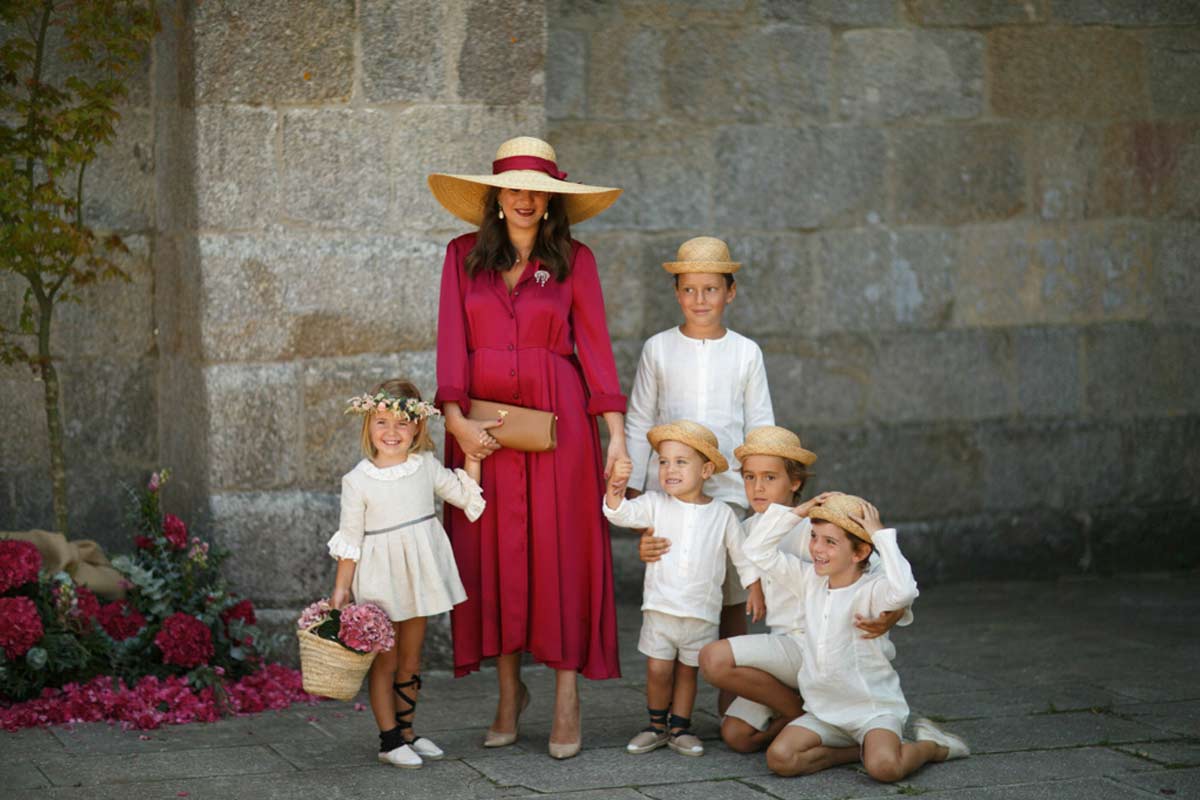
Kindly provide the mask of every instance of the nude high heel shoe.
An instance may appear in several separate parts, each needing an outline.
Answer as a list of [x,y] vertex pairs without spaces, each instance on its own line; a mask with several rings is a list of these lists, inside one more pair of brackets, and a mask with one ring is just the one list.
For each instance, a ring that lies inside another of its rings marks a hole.
[[580,738],[573,742],[565,743],[556,743],[552,741],[548,742],[548,752],[551,757],[558,760],[562,760],[571,758],[577,755],[581,751],[582,727],[582,721],[581,712],[576,712],[580,714]]
[[521,686],[523,697],[518,710],[513,732],[498,732],[489,728],[486,733],[483,746],[487,748],[497,748],[512,745],[517,741],[519,730],[519,720],[521,715],[530,703],[531,699],[528,688],[522,682]]

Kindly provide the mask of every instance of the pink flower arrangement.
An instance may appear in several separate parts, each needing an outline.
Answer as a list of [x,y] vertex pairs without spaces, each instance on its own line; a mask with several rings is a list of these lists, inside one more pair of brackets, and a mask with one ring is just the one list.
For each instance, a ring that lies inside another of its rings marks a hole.
[[297,628],[303,630],[326,620],[330,617],[332,611],[332,607],[327,599],[322,599],[311,604],[304,609],[297,623]]
[[211,629],[195,617],[182,612],[176,612],[164,620],[161,628],[154,640],[155,645],[162,651],[164,664],[173,664],[187,668],[192,668],[207,663],[214,653]]
[[349,604],[341,610],[340,620],[339,639],[345,646],[362,653],[390,650],[394,644],[394,630],[391,621],[385,612],[373,603]]
[[22,657],[43,637],[44,629],[34,601],[27,597],[0,598],[0,645],[9,661]]
[[40,697],[0,709],[0,729],[12,731],[35,726],[101,721],[116,722],[126,729],[152,730],[166,724],[178,724],[196,721],[215,721],[225,712],[242,714],[274,709],[284,709],[297,702],[317,703],[317,699],[303,692],[300,673],[277,664],[270,664],[238,681],[224,683],[225,699],[223,704],[211,686],[198,690],[188,684],[186,678],[174,676],[163,679],[153,676],[144,677],[131,687],[108,677],[98,677],[84,684],[72,683],[57,689],[45,689]]
[[120,599],[102,606],[96,614],[97,623],[114,639],[120,641],[136,636],[145,627],[146,621],[144,617],[124,599]]
[[0,540],[0,594],[37,580],[42,561],[40,553],[32,543],[18,540]]
[[188,532],[185,523],[178,517],[172,514],[165,514],[163,518],[162,531],[164,536],[173,547],[178,550],[182,550],[186,548],[188,544]]
[[227,627],[231,620],[235,619],[240,620],[247,625],[256,625],[257,623],[255,611],[252,602],[248,599],[243,599],[220,614]]

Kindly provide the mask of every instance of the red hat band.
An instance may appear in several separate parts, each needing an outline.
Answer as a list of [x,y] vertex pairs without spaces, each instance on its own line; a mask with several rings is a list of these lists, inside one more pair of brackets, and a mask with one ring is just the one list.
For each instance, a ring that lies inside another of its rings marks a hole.
[[566,180],[567,173],[559,171],[555,162],[550,160],[534,156],[522,155],[503,158],[493,161],[493,174],[499,174],[512,170],[529,170],[541,172],[559,180]]

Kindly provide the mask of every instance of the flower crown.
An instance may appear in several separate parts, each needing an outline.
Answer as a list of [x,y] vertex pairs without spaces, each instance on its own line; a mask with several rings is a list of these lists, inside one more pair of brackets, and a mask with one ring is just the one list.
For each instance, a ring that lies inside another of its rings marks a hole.
[[373,395],[365,394],[350,398],[345,413],[367,415],[374,412],[390,412],[412,423],[431,416],[440,415],[440,411],[431,403],[410,397],[397,397],[384,392],[379,392]]

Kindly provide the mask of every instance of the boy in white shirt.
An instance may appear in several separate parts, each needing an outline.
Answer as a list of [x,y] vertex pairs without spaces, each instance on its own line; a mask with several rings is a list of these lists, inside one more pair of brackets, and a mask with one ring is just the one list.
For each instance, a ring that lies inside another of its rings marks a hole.
[[[919,595],[911,568],[898,547],[896,530],[884,527],[875,508],[859,497],[830,493],[795,509],[773,504],[746,540],[745,553],[756,566],[795,593],[804,607],[803,659],[797,682],[804,699],[804,714],[788,723],[768,748],[767,765],[779,775],[807,774],[861,758],[868,773],[877,780],[891,783],[902,779],[926,763],[969,755],[966,743],[922,718],[913,724],[917,742],[901,741],[909,710],[892,663],[896,651],[887,635],[865,640],[858,635],[854,620],[909,605]],[[811,564],[777,547],[780,539],[794,528],[797,517],[805,513],[813,520],[809,540]],[[879,555],[880,568],[867,573],[868,558]]]
[[[721,739],[734,751],[748,753],[765,749],[789,721],[801,715],[803,708],[796,678],[801,668],[804,631],[804,610],[800,598],[774,577],[764,573],[762,583],[767,608],[766,623],[770,632],[722,639],[705,646],[700,655],[701,674],[710,684],[738,695],[726,710],[721,726]],[[794,527],[776,543],[782,551],[807,561],[811,521],[805,516],[811,508],[831,495],[825,493],[803,504],[799,498],[817,455],[803,447],[798,435],[782,427],[766,426],[752,430],[734,453],[740,462],[745,494],[755,514],[742,523],[748,537],[773,505],[798,506]],[[885,633],[894,625],[911,623],[912,615],[904,610],[884,612],[877,620],[857,620],[856,625],[867,639]]]
[[[675,262],[663,263],[663,268],[674,276],[676,298],[684,316],[683,324],[653,335],[644,345],[630,396],[625,420],[627,445],[633,465],[628,496],[659,488],[649,467],[654,457],[645,437],[651,427],[674,419],[690,419],[707,426],[716,436],[721,454],[732,463],[732,470],[717,473],[705,483],[706,494],[731,506],[740,520],[746,517],[748,504],[737,471],[739,465],[732,452],[752,428],[775,424],[762,352],[755,342],[723,326],[723,309],[737,296],[734,274],[742,265],[732,261],[726,242],[712,237],[696,237],[680,245]],[[721,639],[746,633],[746,623],[742,609],[747,596],[727,567],[719,632]],[[722,713],[732,697],[723,691],[719,709]]]
[[682,420],[651,428],[647,439],[659,454],[658,478],[664,492],[653,491],[628,500],[623,497],[633,466],[628,458],[616,463],[606,491],[604,513],[614,524],[635,528],[655,528],[658,536],[673,540],[672,552],[647,567],[644,580],[643,621],[638,650],[647,656],[647,705],[651,724],[629,741],[627,752],[642,755],[665,745],[682,755],[699,756],[705,751],[701,742],[690,730],[690,717],[695,698],[699,649],[717,638],[727,554],[734,561],[741,584],[748,589],[747,611],[757,619],[763,614],[763,595],[757,573],[742,554],[743,529],[730,507],[704,494],[705,480],[729,468],[713,433],[698,423]]

